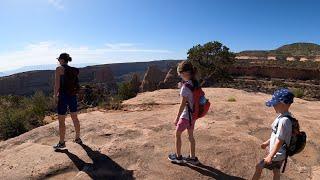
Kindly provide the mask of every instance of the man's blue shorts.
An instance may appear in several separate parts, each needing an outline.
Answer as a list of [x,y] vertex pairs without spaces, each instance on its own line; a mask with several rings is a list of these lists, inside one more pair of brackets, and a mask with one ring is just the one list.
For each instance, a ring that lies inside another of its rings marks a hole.
[[78,96],[74,95],[60,94],[58,98],[58,105],[57,110],[59,115],[66,115],[69,107],[70,112],[73,113],[73,112],[77,112],[77,107],[78,103],[77,102],[77,97]]

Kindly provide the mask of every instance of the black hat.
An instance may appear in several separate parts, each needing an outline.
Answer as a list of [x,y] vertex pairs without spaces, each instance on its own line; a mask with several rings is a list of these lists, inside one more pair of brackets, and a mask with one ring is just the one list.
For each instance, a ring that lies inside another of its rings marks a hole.
[[59,59],[57,60],[62,59],[66,61],[71,61],[72,59],[69,54],[65,53],[61,53],[59,57],[56,59]]

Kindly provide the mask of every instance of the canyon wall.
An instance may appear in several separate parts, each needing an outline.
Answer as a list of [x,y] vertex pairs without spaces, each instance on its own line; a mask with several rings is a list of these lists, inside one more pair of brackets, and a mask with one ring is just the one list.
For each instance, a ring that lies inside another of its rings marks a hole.
[[320,70],[314,69],[307,69],[291,68],[263,66],[248,66],[246,67],[242,66],[238,66],[236,67],[232,67],[230,70],[230,74],[234,76],[253,76],[257,77],[274,78],[288,79],[305,80],[320,80]]
[[[34,94],[34,92],[38,91],[42,91],[47,94],[52,93],[53,91],[54,71],[34,71],[21,73],[5,77],[0,78],[0,95],[7,95],[11,94],[18,95],[30,95]],[[114,76],[111,70],[108,66],[92,66],[90,67],[80,68],[79,79],[80,83],[100,83],[105,84],[109,86],[115,86]],[[112,88],[114,87],[109,87]]]

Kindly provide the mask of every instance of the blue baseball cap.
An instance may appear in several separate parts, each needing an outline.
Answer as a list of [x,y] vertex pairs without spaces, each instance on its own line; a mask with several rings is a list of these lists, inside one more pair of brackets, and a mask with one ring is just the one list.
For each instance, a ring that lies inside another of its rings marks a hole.
[[271,107],[275,106],[276,105],[281,102],[287,104],[292,104],[294,101],[294,94],[292,92],[285,88],[281,88],[283,89],[276,90],[272,96],[272,99],[266,102],[266,106]]

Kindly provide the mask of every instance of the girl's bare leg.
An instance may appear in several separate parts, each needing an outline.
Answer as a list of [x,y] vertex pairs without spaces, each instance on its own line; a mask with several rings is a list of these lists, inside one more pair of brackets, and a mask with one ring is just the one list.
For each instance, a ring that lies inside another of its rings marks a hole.
[[189,130],[188,128],[188,135],[190,143],[190,156],[191,158],[195,158],[196,157],[195,154],[195,145],[196,147],[195,139],[193,133],[193,129],[191,129]]
[[181,139],[182,132],[180,131],[176,131],[176,152],[177,156],[180,156],[181,154],[181,148],[182,144]]

